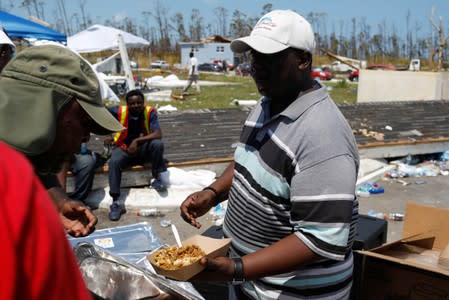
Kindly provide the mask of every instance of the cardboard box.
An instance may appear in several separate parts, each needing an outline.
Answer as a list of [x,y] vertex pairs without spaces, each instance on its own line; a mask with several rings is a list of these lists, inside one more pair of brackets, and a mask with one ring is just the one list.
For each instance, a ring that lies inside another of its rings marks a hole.
[[[206,257],[213,258],[220,256],[225,256],[229,248],[231,242],[231,238],[223,239],[216,239],[207,237],[200,235],[195,235],[182,242],[183,245],[194,244],[192,245],[197,245],[206,253]],[[174,279],[182,281],[186,281],[202,271],[205,267],[201,265],[198,261],[191,265],[189,265],[177,270],[167,270],[159,268],[154,262],[153,256],[154,258],[155,253],[151,253],[147,258],[157,273],[164,276],[168,278]]]
[[357,251],[364,259],[362,274],[354,274],[354,276],[362,276],[361,288],[353,298],[358,299],[449,299],[449,271],[437,263],[440,252],[449,244],[449,210],[426,206],[413,203],[408,203],[403,229],[403,239],[366,251]]

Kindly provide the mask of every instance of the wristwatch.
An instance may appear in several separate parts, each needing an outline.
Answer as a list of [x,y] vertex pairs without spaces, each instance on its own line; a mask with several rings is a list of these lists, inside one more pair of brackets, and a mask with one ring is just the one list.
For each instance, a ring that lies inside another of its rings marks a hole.
[[239,257],[237,258],[232,258],[232,259],[234,262],[234,269],[233,278],[231,284],[234,285],[239,285],[245,282],[243,267],[243,263],[241,258]]

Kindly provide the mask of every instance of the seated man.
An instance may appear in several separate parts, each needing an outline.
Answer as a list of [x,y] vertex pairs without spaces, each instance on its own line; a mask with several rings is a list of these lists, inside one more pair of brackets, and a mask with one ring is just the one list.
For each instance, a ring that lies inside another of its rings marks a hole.
[[162,142],[162,134],[156,110],[150,106],[144,104],[144,94],[139,90],[132,90],[126,94],[126,105],[113,108],[110,111],[120,122],[126,129],[117,134],[113,137],[109,136],[105,138],[104,145],[114,145],[109,163],[109,180],[110,192],[113,202],[110,208],[109,219],[116,222],[126,210],[123,201],[119,201],[122,171],[125,167],[138,164],[151,163],[153,179],[150,186],[159,191],[166,189],[167,183],[165,179],[167,172],[166,164],[163,157],[164,150],[164,146]]
[[92,151],[86,147],[86,143],[83,143],[79,154],[74,154],[71,159],[66,161],[62,169],[58,174],[58,179],[63,190],[66,190],[66,179],[67,171],[69,171],[73,174],[75,181],[74,191],[69,194],[70,198],[84,202],[92,189],[95,172],[96,169],[104,165],[109,157],[106,146],[102,154]]

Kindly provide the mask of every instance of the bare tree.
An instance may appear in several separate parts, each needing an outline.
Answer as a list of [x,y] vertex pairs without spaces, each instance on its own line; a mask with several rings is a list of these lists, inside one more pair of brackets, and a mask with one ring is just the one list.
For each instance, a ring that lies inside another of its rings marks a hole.
[[178,40],[182,42],[187,42],[189,39],[189,37],[188,37],[185,29],[184,22],[183,14],[179,13],[176,13],[171,19],[174,28],[173,29],[178,35]]
[[361,59],[365,59],[370,56],[369,55],[369,47],[370,31],[370,27],[366,22],[366,18],[362,18],[359,22],[358,29],[359,27],[358,40],[358,55],[357,57]]
[[85,0],[78,0],[81,14],[81,22],[79,30],[83,30],[90,26],[91,24],[90,18],[89,17],[86,11],[86,5],[87,1]]
[[7,1],[1,1],[1,0],[0,1],[0,10],[6,11],[10,11],[10,10],[15,7],[14,6],[13,1],[11,0],[8,1],[9,3],[7,4],[3,3]]
[[437,46],[435,47],[435,51],[438,55],[438,60],[437,71],[441,71],[443,67],[443,58],[444,52],[446,49],[448,45],[448,41],[445,36],[444,34],[443,21],[442,17],[440,16],[439,20],[440,20],[439,24],[436,24],[433,19],[433,16],[435,8],[433,5],[432,10],[432,14],[430,18],[431,23],[435,29],[438,35],[437,40],[438,38]]
[[232,38],[238,38],[244,36],[249,35],[252,29],[254,21],[245,14],[238,10],[233,11],[233,16],[230,25],[230,34]]
[[141,26],[141,30],[140,30],[143,37],[144,38],[148,40],[150,40],[150,30],[151,26],[150,25],[150,21],[151,13],[147,11],[143,11],[142,14],[144,21],[144,26]]
[[156,23],[158,27],[159,35],[159,43],[162,51],[168,51],[170,46],[169,30],[168,17],[168,9],[164,6],[160,0],[157,0],[154,4],[153,11],[149,13],[152,16]]
[[227,23],[228,11],[226,8],[222,7],[218,7],[214,9],[214,13],[217,19],[218,27],[217,33],[223,36],[227,36]]
[[67,11],[66,9],[65,0],[57,0],[57,3],[58,15],[61,16],[60,19],[64,30],[62,31],[68,35],[72,35],[72,30],[69,18],[68,17]]
[[197,9],[192,9],[191,16],[191,21],[189,25],[189,32],[191,41],[200,41],[204,30],[203,25],[203,19],[200,14],[200,11]]
[[32,0],[24,0],[21,4],[20,6],[26,8],[28,15],[32,15]]
[[261,16],[262,16],[272,11],[273,9],[273,4],[269,3],[268,3],[262,6],[262,8]]

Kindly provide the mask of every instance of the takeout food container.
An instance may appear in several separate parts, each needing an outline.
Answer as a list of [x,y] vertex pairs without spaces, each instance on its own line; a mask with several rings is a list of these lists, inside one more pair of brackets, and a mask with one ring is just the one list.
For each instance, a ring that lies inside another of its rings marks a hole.
[[[213,258],[220,256],[225,256],[229,248],[231,242],[231,238],[221,239],[216,239],[207,237],[200,235],[196,235],[189,238],[182,242],[183,245],[197,245],[206,253],[206,257]],[[166,277],[169,278],[182,281],[186,281],[194,276],[204,270],[205,266],[201,265],[199,261],[187,266],[181,268],[176,270],[166,270],[158,267],[154,261],[155,251],[147,256],[148,261],[149,261],[157,273]]]

